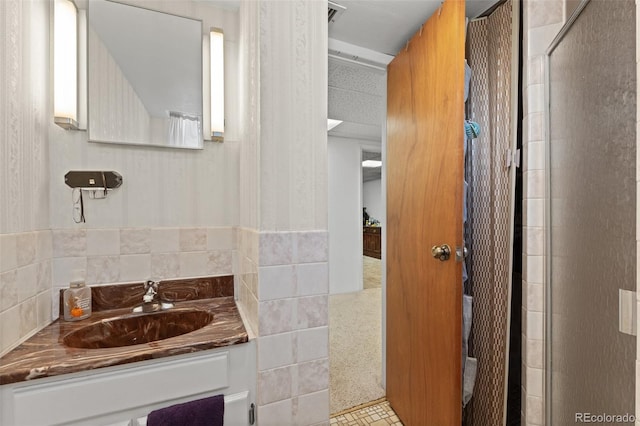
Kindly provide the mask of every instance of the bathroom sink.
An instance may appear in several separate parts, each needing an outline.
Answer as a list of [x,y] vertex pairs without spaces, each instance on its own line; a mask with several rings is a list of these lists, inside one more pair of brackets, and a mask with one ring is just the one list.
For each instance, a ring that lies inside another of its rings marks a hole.
[[68,347],[90,349],[122,347],[152,342],[178,336],[195,331],[211,323],[214,317],[212,313],[204,311],[191,309],[174,310],[145,314],[136,314],[106,319],[80,328],[64,336],[63,343]]

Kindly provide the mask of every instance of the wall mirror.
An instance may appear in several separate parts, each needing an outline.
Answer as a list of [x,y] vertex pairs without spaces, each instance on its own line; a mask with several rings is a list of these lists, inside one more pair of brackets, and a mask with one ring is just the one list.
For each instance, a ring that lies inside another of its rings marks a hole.
[[87,36],[88,122],[89,141],[196,149],[203,148],[202,21],[106,0],[90,0],[87,7]]

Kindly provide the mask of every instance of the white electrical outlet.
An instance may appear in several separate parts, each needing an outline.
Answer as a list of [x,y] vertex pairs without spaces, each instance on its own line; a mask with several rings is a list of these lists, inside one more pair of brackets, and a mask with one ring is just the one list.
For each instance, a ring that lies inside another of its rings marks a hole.
[[637,335],[637,312],[636,293],[637,292],[619,289],[619,331],[623,333],[635,336]]

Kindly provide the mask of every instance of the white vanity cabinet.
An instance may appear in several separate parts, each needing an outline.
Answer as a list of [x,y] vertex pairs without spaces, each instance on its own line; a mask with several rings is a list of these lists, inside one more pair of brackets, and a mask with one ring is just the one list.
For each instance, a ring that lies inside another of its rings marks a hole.
[[255,402],[256,370],[256,357],[255,340],[245,343],[184,355],[180,355],[34,380],[0,386],[0,426],[73,425],[120,425],[135,424],[138,418],[144,425],[144,418],[155,409],[219,394],[225,394],[225,426],[249,426],[249,411]]

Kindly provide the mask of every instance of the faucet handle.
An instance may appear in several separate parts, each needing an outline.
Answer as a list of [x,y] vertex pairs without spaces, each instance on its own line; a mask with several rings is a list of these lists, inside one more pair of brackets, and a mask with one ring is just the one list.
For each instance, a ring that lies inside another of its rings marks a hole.
[[159,286],[159,281],[147,280],[143,285],[145,293],[154,295],[157,294]]

